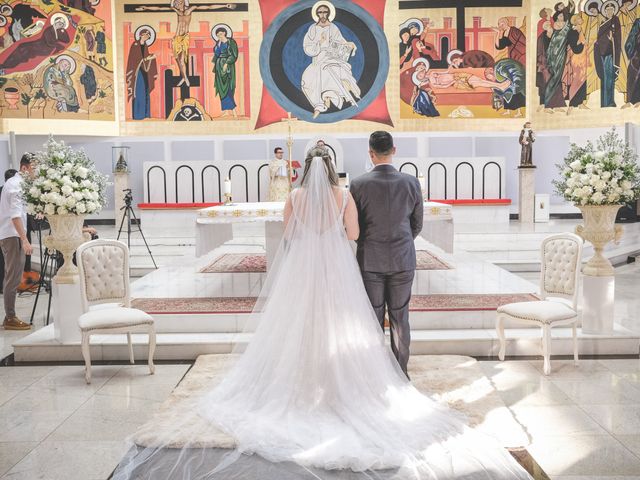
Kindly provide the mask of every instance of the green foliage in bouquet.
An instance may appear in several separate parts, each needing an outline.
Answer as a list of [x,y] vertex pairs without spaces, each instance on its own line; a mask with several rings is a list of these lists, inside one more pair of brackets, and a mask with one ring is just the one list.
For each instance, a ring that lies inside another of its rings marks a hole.
[[27,211],[31,214],[58,215],[67,214],[91,214],[100,212],[106,203],[106,196],[107,176],[102,174],[97,171],[93,162],[83,150],[75,150],[61,142],[56,142],[52,137],[44,144],[45,150],[36,153],[33,159],[33,177],[25,176],[22,186],[23,196],[27,204]]
[[562,164],[556,164],[562,179],[553,182],[557,194],[577,205],[608,205],[625,204],[639,197],[640,189],[640,167],[637,162],[637,155],[633,150],[617,133],[614,128],[598,138],[595,145],[590,141],[583,147],[572,143],[569,151]]

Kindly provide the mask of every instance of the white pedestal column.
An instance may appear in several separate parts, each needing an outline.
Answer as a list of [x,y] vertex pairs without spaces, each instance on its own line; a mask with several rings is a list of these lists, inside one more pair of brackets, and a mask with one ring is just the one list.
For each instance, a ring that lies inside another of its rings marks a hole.
[[519,215],[519,220],[521,223],[534,224],[535,193],[535,166],[528,167],[518,166],[519,174],[519,199],[518,203]]
[[122,173],[114,173],[114,193],[115,215],[115,227],[117,232],[119,229],[124,215],[124,211],[122,208],[125,204],[124,202],[125,190],[129,188],[129,173],[124,172]]
[[583,302],[582,325],[582,332],[590,334],[608,334],[613,332],[614,314],[614,298],[615,276],[599,276],[583,275]]
[[54,321],[54,330],[55,338],[60,342],[64,344],[73,343],[79,343],[81,340],[81,335],[78,323],[79,316],[83,313],[81,301],[80,285],[78,281],[71,284],[60,284],[53,280],[52,285],[52,314]]
[[284,232],[284,222],[275,222],[267,221],[265,224],[265,244],[267,264],[267,270],[269,270],[273,264],[273,262],[277,253],[279,245],[282,239]]

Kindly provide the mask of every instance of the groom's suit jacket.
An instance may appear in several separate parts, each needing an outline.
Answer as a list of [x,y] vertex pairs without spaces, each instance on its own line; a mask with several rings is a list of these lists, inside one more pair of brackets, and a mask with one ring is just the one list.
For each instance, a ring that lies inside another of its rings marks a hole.
[[411,175],[399,172],[390,164],[377,165],[372,171],[356,178],[351,182],[350,190],[358,209],[360,233],[357,243],[357,259],[362,271],[389,273],[416,269],[416,257],[414,240],[422,229],[423,217],[423,200],[419,180]]

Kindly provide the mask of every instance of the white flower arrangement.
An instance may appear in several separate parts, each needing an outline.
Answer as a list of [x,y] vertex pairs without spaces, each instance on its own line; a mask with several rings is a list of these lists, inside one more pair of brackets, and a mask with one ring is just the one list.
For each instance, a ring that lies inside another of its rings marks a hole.
[[579,206],[588,205],[615,205],[628,203],[639,197],[640,189],[640,167],[637,162],[637,156],[630,146],[612,130],[598,138],[595,147],[590,141],[583,147],[573,144],[563,163],[557,165],[563,180],[553,182],[556,189],[557,194]]
[[100,212],[105,205],[106,199],[105,193],[107,184],[107,176],[102,174],[97,171],[93,162],[83,150],[75,150],[61,142],[57,142],[51,137],[44,146],[46,151],[37,152],[32,159],[34,176],[25,176],[22,186],[23,196],[27,204],[27,212],[32,215],[39,214],[49,215],[80,214],[91,214]]

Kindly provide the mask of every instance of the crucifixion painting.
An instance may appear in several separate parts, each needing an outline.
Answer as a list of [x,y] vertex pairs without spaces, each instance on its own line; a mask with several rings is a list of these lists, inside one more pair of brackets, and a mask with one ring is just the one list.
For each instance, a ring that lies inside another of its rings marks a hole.
[[[149,88],[150,82],[145,83],[141,91],[150,97],[143,103],[147,106],[142,115],[133,113],[133,104],[127,106],[129,119],[164,119],[172,121],[206,121],[231,115],[235,118],[248,116],[250,111],[249,98],[249,30],[247,17],[248,3],[218,3],[204,2],[196,3],[189,0],[171,0],[166,3],[124,4],[124,12],[128,15],[125,24],[125,59],[141,55],[131,49],[144,49],[144,56],[157,63],[157,74],[154,78],[153,91]],[[134,35],[143,25],[146,30],[153,32],[153,45],[148,40],[145,47],[137,46],[140,40]],[[136,72],[128,70],[128,78],[135,78]],[[150,77],[146,70],[143,79]],[[224,12],[225,23],[220,21]],[[146,68],[149,62],[140,64]],[[128,62],[137,65],[141,62]]]

